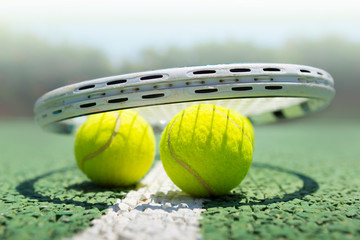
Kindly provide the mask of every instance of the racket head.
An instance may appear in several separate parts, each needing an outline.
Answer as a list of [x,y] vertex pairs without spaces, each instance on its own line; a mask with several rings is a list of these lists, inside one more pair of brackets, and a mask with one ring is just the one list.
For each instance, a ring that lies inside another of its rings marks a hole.
[[178,112],[194,104],[207,103],[220,105],[240,112],[251,120],[255,124],[262,124],[304,116],[310,113],[316,112],[328,106],[335,94],[334,81],[330,74],[324,70],[308,66],[291,64],[261,63],[226,64],[164,69],[113,76],[80,82],[59,88],[47,93],[38,99],[34,108],[36,122],[42,127],[53,132],[64,133],[72,133],[83,120],[85,115],[109,111],[134,108],[148,120],[151,125],[160,129]]

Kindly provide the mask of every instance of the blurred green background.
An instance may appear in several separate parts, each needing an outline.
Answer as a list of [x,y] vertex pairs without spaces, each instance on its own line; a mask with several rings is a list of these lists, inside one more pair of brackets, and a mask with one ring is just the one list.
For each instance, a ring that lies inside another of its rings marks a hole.
[[80,1],[75,3],[55,1],[51,3],[39,0],[29,3],[18,0],[4,4],[0,12],[0,118],[25,117],[32,117],[34,102],[43,94],[53,89],[68,84],[99,77],[152,69],[210,64],[253,62],[271,62],[303,64],[325,69],[335,78],[336,96],[329,109],[312,117],[358,117],[360,111],[356,105],[360,102],[359,92],[360,88],[360,35],[357,29],[360,19],[356,13],[358,7],[343,1],[335,1],[331,3],[304,1],[294,9],[290,5],[282,10],[278,8],[287,1],[276,1],[270,4],[265,1],[241,4],[235,1],[227,0],[221,5],[211,4],[201,1],[196,3],[175,1],[172,5],[163,1],[127,3],[116,3],[110,0],[100,4],[96,1]]
[[141,52],[138,59],[131,61],[124,61],[115,67],[103,51],[94,48],[78,46],[74,44],[53,45],[30,34],[16,34],[3,27],[0,31],[0,45],[7,47],[2,49],[0,57],[1,86],[0,91],[0,116],[31,116],[34,102],[44,93],[58,87],[68,84],[99,77],[124,73],[162,68],[210,64],[248,62],[274,62],[304,64],[325,69],[334,77],[336,85],[336,96],[330,108],[327,112],[336,115],[345,115],[352,116],[360,110],[353,105],[360,102],[359,92],[360,88],[360,43],[351,42],[339,36],[325,36],[318,39],[290,39],[279,48],[260,47],[250,43],[236,40],[230,40],[223,42],[211,42],[200,44],[187,48],[173,46],[160,50],[148,48]]

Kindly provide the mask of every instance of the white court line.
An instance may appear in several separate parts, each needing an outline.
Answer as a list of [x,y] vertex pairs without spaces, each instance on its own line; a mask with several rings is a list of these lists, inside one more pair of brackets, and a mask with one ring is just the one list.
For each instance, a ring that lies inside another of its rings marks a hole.
[[72,238],[78,240],[105,239],[184,239],[189,240],[201,238],[199,224],[200,215],[203,210],[203,199],[193,198],[185,194],[174,185],[165,173],[160,160],[145,178],[141,181],[141,185],[135,190],[130,191],[124,199],[119,199],[115,205],[111,206],[107,214],[98,219],[93,220],[93,226]]

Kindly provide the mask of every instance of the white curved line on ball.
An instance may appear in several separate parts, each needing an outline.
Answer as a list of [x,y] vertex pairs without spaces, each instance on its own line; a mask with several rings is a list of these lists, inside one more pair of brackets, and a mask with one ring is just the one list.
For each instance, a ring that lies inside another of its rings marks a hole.
[[[171,131],[174,124],[178,121],[179,117],[172,123],[168,132],[168,145],[170,153],[175,160],[182,166],[187,170],[188,170],[190,174],[191,174],[206,188],[210,195],[214,195],[214,193],[209,186],[196,172],[183,162],[177,158],[173,152],[171,147],[170,136]],[[246,137],[249,141],[252,147],[252,142],[249,137],[245,132],[243,128],[236,123],[230,116],[217,109],[214,107],[213,109],[205,107],[201,109],[213,110],[217,111],[219,113],[230,120],[235,126],[237,126]],[[196,111],[194,110],[196,109],[192,110],[190,111]]]
[[110,138],[107,143],[100,148],[95,152],[90,154],[83,158],[82,163],[82,168],[84,167],[84,163],[88,160],[96,156],[108,148],[114,139],[116,135],[120,128],[121,124],[120,117],[120,113],[116,111],[117,117],[115,125],[112,136]]
[[182,166],[192,175],[204,186],[209,193],[210,195],[214,195],[214,193],[208,185],[196,172],[183,162],[176,157],[171,148],[170,139],[170,134],[173,126],[178,119],[176,119],[170,127],[168,134],[168,145],[170,153],[175,160]]

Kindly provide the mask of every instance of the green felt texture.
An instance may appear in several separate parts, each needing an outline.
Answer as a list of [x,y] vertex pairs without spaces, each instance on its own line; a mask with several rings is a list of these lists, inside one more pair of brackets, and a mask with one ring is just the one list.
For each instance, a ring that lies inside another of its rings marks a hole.
[[301,119],[297,121],[259,127],[255,128],[256,147],[252,165],[246,178],[230,195],[209,200],[205,204],[206,211],[202,213],[201,228],[204,239],[354,239],[360,237],[360,121],[356,119]]
[[74,153],[79,167],[93,183],[102,186],[108,186],[117,187],[134,185],[148,172],[153,162],[155,155],[155,140],[153,131],[151,127],[142,116],[131,110],[125,110],[123,111],[115,111],[91,115],[81,127],[77,133],[75,142]]
[[182,190],[193,196],[206,197],[224,195],[239,184],[244,178],[250,167],[253,152],[252,141],[253,130],[251,125],[244,127],[247,123],[242,115],[219,106],[206,104],[189,107],[178,114],[170,121],[162,135],[160,146],[160,156],[165,170],[172,181]]

